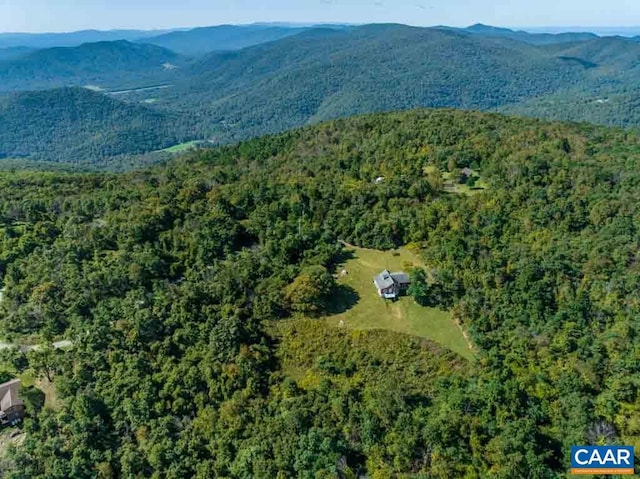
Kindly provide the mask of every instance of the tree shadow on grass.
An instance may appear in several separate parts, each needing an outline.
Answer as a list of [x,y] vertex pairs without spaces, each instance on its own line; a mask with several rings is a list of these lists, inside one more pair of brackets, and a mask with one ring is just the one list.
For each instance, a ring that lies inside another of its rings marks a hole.
[[344,265],[350,260],[355,258],[355,250],[347,248],[344,248],[334,257],[333,262],[334,268],[339,272]]
[[332,315],[335,315],[343,313],[354,307],[360,299],[360,297],[356,290],[350,286],[342,284],[339,284],[334,288],[327,308],[327,312]]

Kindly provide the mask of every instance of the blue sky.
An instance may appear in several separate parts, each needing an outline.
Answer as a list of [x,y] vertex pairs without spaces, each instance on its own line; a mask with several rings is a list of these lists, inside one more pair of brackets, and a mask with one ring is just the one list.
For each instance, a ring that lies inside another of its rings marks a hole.
[[147,29],[267,21],[368,23],[373,22],[394,22],[425,26],[441,24],[464,26],[479,22],[504,26],[640,26],[640,7],[637,0],[375,0],[0,0],[0,32],[28,31],[32,32],[55,31],[68,31],[84,29],[140,28]]

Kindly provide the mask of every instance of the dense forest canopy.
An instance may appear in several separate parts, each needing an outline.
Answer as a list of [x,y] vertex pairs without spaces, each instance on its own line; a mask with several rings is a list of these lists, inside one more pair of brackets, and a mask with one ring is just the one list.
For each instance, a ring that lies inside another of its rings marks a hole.
[[[13,337],[68,338],[75,342],[69,351],[46,350],[23,361],[18,354],[3,353],[3,368],[18,372],[27,366],[52,377],[58,399],[56,406],[29,412],[24,443],[11,452],[6,473],[11,478],[126,477],[279,477],[466,478],[568,477],[570,445],[586,443],[640,444],[639,345],[640,225],[640,137],[622,130],[560,124],[449,110],[435,110],[356,117],[188,155],[160,167],[122,175],[0,172],[0,271],[4,289],[0,318],[2,329]],[[321,319],[328,300],[316,297],[307,319],[300,318],[301,286],[314,285],[323,295],[333,287],[331,276],[344,254],[341,241],[381,250],[412,243],[439,282],[438,306],[453,311],[477,347],[476,359],[468,361],[428,341],[387,332],[350,331],[329,326]],[[489,189],[470,195],[443,192],[443,174],[458,174],[465,166],[480,172]]]
[[194,121],[190,116],[154,110],[144,106],[124,103],[84,88],[63,88],[54,90],[18,93],[0,99],[0,157],[41,159],[49,161],[100,166],[112,168],[118,164],[117,156],[140,154],[174,145],[197,136],[192,129]]

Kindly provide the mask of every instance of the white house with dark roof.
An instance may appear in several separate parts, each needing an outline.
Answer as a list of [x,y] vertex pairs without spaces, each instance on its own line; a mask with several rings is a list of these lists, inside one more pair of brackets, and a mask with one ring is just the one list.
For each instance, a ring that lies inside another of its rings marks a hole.
[[386,299],[395,299],[404,291],[409,287],[410,283],[409,275],[403,272],[396,272],[392,273],[387,270],[385,270],[375,277],[373,282],[377,290],[380,297]]

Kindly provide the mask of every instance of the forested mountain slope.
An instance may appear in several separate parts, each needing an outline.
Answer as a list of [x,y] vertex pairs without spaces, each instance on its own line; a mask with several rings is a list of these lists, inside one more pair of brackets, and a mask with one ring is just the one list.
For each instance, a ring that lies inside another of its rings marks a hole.
[[523,115],[554,120],[587,122],[601,124],[612,125],[637,130],[640,123],[640,95],[635,89],[621,90],[604,88],[598,91],[587,92],[575,91],[529,100],[522,103],[500,107],[499,111],[509,114]]
[[127,104],[83,88],[63,88],[55,90],[17,93],[0,99],[0,157],[29,157],[34,159],[68,163],[99,164],[112,157],[124,154],[144,153],[173,145],[189,138],[189,120],[176,114],[160,112],[142,106]]
[[25,56],[33,51],[33,49],[26,47],[9,47],[5,48],[0,48],[0,61],[9,60],[15,59],[20,57]]
[[569,45],[566,49],[558,50],[557,56],[564,59],[578,59],[589,64],[592,67],[605,67],[609,74],[614,72],[633,71],[637,74],[637,71],[640,66],[640,44],[630,39],[618,37],[605,37]]
[[550,93],[580,81],[584,72],[583,66],[558,59],[530,45],[505,39],[488,38],[444,30],[415,28],[397,25],[372,25],[344,31],[315,29],[280,41],[235,52],[214,54],[187,69],[188,79],[166,93],[168,104],[174,107],[205,111],[213,129],[220,130],[220,135],[239,137],[284,129],[309,122],[373,111],[405,109],[420,106],[447,106],[465,108],[487,109]]
[[[14,374],[27,368],[52,376],[57,392],[57,409],[30,410],[24,444],[12,453],[10,478],[127,477],[416,477],[460,477],[533,478],[568,477],[570,445],[588,443],[640,444],[639,346],[640,230],[640,138],[626,131],[446,110],[373,115],[342,120],[187,156],[162,167],[124,175],[0,173],[0,272],[5,290],[0,317],[2,330],[15,335],[63,336],[75,341],[73,350],[23,359],[8,354],[1,366]],[[331,275],[345,258],[339,240],[382,250],[411,242],[429,267],[431,300],[454,313],[477,346],[475,361],[467,362],[425,340],[383,332],[349,331],[306,316],[329,313],[338,292]],[[489,191],[466,195],[443,192],[443,173],[455,176],[466,165],[481,173]]]
[[[556,95],[597,99],[598,92],[605,88],[621,93],[638,81],[638,43],[623,38],[598,38],[564,44],[533,45],[520,41],[452,30],[415,28],[399,25],[371,25],[341,31],[314,29],[280,41],[233,52],[213,54],[186,69],[184,80],[162,94],[160,100],[167,107],[201,112],[215,139],[232,139],[281,130],[302,124],[359,113],[404,109],[420,106],[465,108],[488,110],[508,107],[512,111],[525,114],[536,114],[527,108],[528,102]],[[570,119],[583,119],[584,115],[576,113],[570,106],[562,111]],[[634,124],[633,111],[621,111],[625,123]],[[593,115],[594,122],[602,117]]]
[[124,41],[88,43],[75,47],[61,47],[39,50],[20,57],[0,62],[0,91],[38,89],[76,85],[94,84],[103,87],[135,84],[142,81],[167,81],[175,76],[173,69],[183,61],[176,53],[154,45],[132,43]]

